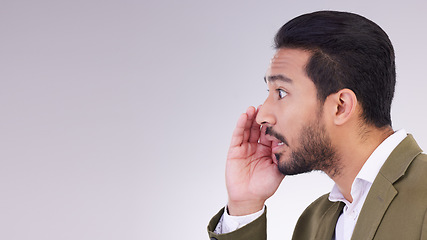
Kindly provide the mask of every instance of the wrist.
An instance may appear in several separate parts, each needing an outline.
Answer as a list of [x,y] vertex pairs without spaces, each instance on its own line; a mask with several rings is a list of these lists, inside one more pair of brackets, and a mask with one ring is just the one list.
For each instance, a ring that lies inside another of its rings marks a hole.
[[231,201],[229,200],[227,207],[228,214],[231,216],[243,216],[255,213],[261,211],[264,207],[264,205],[265,201]]

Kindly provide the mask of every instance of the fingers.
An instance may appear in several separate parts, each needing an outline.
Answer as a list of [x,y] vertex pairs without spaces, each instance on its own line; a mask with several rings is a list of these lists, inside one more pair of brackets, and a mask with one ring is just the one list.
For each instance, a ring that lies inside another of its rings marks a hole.
[[255,112],[252,120],[250,133],[249,142],[253,143],[257,143],[260,137],[261,132],[260,129],[260,125],[257,123],[256,118],[256,117],[261,106],[259,106],[256,110]]
[[243,142],[248,142],[249,139],[251,135],[251,130],[252,124],[254,120],[256,115],[256,111],[254,107],[253,108],[252,106],[248,108],[246,112],[247,116],[247,120],[245,124],[244,131]]
[[241,114],[237,122],[236,127],[233,132],[232,138],[230,146],[232,147],[239,146],[243,143],[248,141],[256,143],[258,141],[260,134],[260,128],[258,124],[256,122],[256,118],[257,110],[253,107],[252,106],[247,109],[246,113]]
[[249,116],[245,113],[244,113],[242,114],[241,114],[237,122],[236,127],[233,132],[230,146],[233,147],[239,146],[243,143],[245,127],[248,117]]

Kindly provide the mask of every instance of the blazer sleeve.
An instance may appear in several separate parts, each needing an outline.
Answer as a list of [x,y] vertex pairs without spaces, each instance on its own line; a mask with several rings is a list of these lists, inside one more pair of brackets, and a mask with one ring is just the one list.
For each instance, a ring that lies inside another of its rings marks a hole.
[[266,216],[267,208],[262,215],[252,222],[232,232],[225,234],[215,234],[214,231],[220,219],[224,212],[224,207],[211,219],[207,228],[209,236],[211,240],[267,240],[266,227]]

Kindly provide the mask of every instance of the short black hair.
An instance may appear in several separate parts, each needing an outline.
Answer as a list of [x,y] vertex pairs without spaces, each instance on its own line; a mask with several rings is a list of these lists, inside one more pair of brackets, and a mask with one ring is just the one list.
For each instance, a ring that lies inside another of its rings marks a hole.
[[275,45],[276,49],[285,48],[291,48],[307,50],[312,53],[306,67],[306,73],[316,86],[319,100],[323,103],[329,95],[345,88],[352,90],[361,104],[363,111],[362,116],[365,122],[380,128],[391,124],[391,118],[390,114],[392,100],[394,95],[396,79],[395,66],[395,56],[392,44],[386,33],[376,24],[370,20],[354,13],[331,11],[319,11],[296,17],[281,27],[275,37]]

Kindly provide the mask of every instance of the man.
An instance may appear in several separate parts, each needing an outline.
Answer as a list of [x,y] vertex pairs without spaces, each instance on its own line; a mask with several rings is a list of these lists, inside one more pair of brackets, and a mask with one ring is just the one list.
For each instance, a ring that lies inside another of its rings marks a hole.
[[324,171],[335,183],[332,191],[313,202],[302,214],[295,228],[293,239],[364,239],[427,239],[427,158],[412,137],[403,130],[395,132],[391,126],[390,110],[395,86],[395,71],[394,50],[386,33],[372,21],[358,15],[344,12],[322,11],[303,15],[288,22],[280,29],[275,38],[276,52],[267,71],[265,80],[269,90],[269,94],[263,105],[257,109],[250,107],[239,119],[233,134],[226,164],[226,181],[228,196],[227,211],[221,210],[211,221],[208,227],[210,239],[266,239],[266,214],[265,201],[274,194],[285,175],[291,175],[318,170]]

